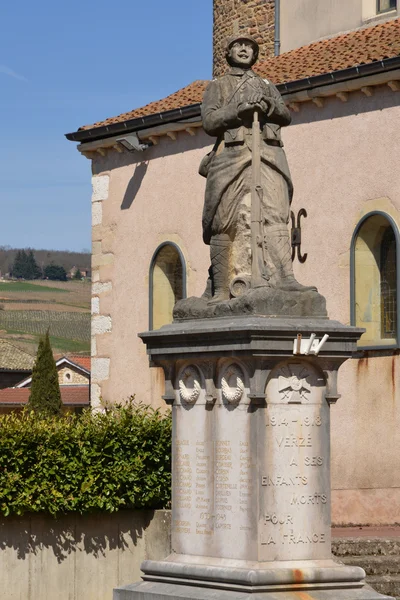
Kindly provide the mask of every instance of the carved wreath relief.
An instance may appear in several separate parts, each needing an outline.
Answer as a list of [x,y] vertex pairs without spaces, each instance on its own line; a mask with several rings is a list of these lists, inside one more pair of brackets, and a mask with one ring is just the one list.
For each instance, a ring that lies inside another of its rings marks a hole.
[[194,404],[198,399],[200,395],[201,389],[200,376],[198,371],[196,367],[192,366],[188,366],[183,369],[179,381],[179,389],[181,400],[189,404]]
[[221,388],[223,399],[230,403],[236,403],[240,402],[244,392],[245,387],[244,382],[244,376],[242,370],[236,365],[230,365],[226,370],[221,380]]

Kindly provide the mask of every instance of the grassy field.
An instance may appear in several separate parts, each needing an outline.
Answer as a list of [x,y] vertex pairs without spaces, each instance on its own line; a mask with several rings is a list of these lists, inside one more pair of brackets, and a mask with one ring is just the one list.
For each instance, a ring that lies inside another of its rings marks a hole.
[[[35,357],[40,337],[40,335],[28,334],[13,330],[0,330],[0,338],[6,339],[7,341]],[[90,341],[81,341],[71,340],[64,338],[60,338],[50,335],[50,341],[52,349],[55,354],[79,353],[90,354]]]
[[90,352],[90,303],[91,287],[90,282],[74,281],[63,282],[45,281],[33,282],[0,282],[0,337],[6,339],[31,354],[35,354],[40,336],[44,334],[48,328],[53,349],[56,353],[79,352]]
[[52,302],[63,305],[71,306],[75,306],[89,310],[90,304],[91,286],[90,282],[84,281],[70,281],[64,282],[50,281],[23,282],[0,282],[0,302],[7,310],[7,301],[16,301],[23,302],[37,300],[40,302]]
[[0,282],[0,297],[3,293],[12,292],[21,293],[28,292],[37,292],[41,293],[51,291],[59,293],[65,291],[57,287],[48,286],[44,286],[26,282],[19,281],[15,282]]

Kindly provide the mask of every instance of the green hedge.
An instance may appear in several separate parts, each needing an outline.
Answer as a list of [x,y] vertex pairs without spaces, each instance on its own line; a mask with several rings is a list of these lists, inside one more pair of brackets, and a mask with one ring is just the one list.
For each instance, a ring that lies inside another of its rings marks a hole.
[[28,411],[18,414],[0,416],[0,510],[3,515],[20,514],[27,512],[46,512],[54,515],[72,511],[81,513],[99,510],[110,512],[123,508],[164,508],[170,501],[171,467],[171,417],[145,406],[131,403],[124,407],[117,407],[104,413],[92,413],[88,411],[79,416],[58,417],[43,419]]

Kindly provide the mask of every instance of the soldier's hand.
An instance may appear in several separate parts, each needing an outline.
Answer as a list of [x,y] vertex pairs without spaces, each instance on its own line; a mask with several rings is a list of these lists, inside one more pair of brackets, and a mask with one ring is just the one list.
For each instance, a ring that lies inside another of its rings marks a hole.
[[[276,105],[275,100],[271,98],[267,98],[263,97],[256,101],[249,101],[243,102],[238,105],[238,116],[243,119],[247,119],[251,117],[254,113],[256,111],[269,117],[274,112]],[[253,100],[253,96],[251,99]]]
[[260,107],[256,105],[249,102],[243,102],[238,105],[238,116],[243,119],[247,119],[251,117],[255,111],[260,109]]
[[265,105],[265,109],[263,112],[269,117],[272,115],[276,108],[276,103],[275,99],[271,98],[268,98],[264,101]]
[[249,97],[247,101],[252,104],[256,104],[260,105],[262,101],[266,99],[266,98],[265,94],[261,91],[257,90],[259,91],[254,91]]

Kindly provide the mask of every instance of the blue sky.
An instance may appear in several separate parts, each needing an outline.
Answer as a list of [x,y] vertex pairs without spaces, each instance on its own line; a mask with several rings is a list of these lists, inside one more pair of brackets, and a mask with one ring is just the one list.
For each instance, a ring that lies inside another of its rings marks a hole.
[[196,79],[210,79],[212,68],[212,0],[114,0],[69,0],[65,2],[21,0],[4,0],[0,9],[0,96],[1,118],[0,155],[0,195],[2,214],[0,244],[15,247],[79,250],[90,247],[90,162],[78,153],[75,143],[66,140],[63,134],[78,130],[79,126],[119,114],[166,96]]

